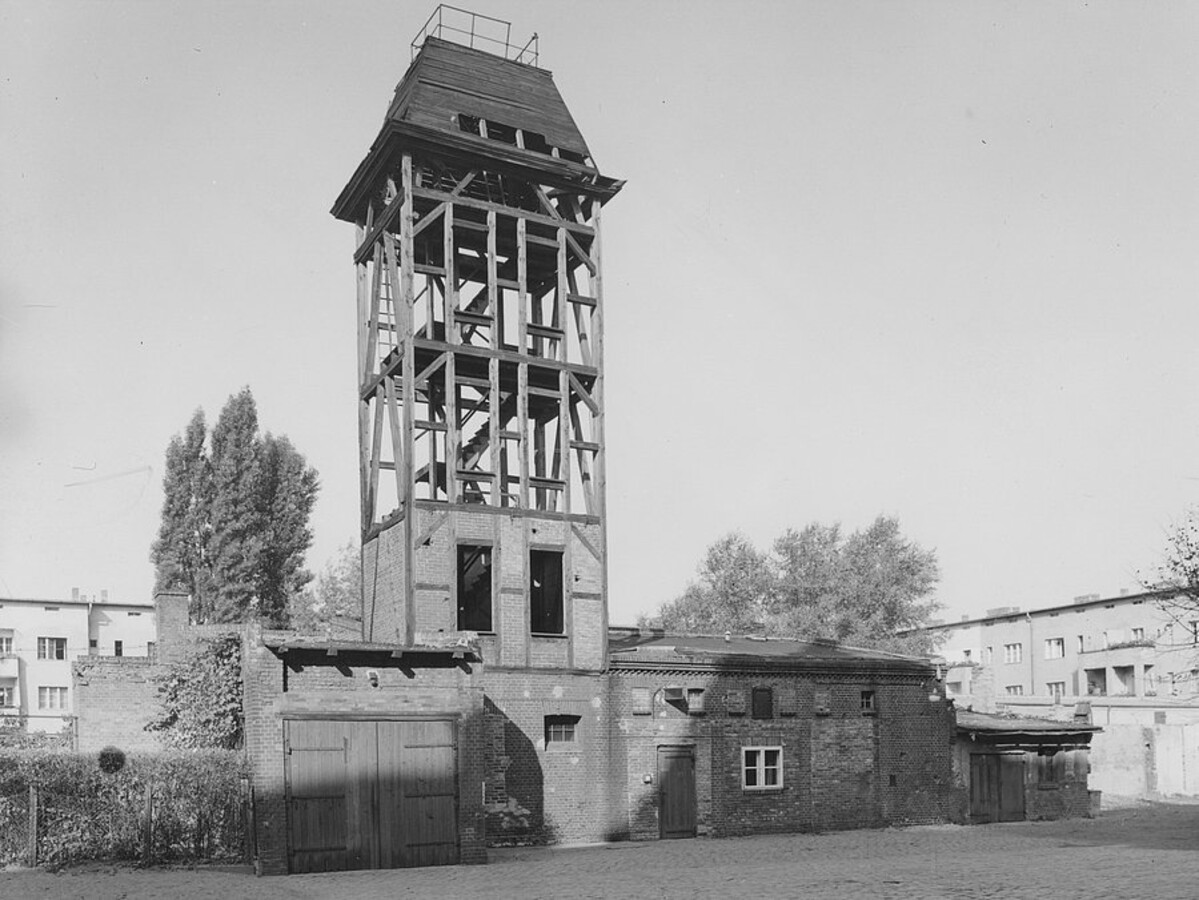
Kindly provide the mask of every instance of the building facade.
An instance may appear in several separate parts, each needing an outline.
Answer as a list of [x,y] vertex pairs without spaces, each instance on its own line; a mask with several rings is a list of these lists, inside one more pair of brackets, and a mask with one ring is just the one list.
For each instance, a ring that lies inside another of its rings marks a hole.
[[1113,698],[1164,698],[1189,699],[1199,697],[1199,616],[1179,618],[1172,608],[1162,606],[1156,594],[1143,593],[1104,598],[1094,595],[1076,598],[1074,603],[1024,611],[1017,607],[992,608],[984,617],[934,626],[925,630],[944,639],[939,651],[945,662],[945,686],[950,697],[967,697],[983,706],[1016,701],[1010,698],[1040,698],[1070,705],[1080,699]]
[[69,729],[78,711],[72,683],[72,665],[80,657],[147,657],[152,651],[155,638],[155,618],[153,605],[109,602],[106,591],[98,597],[86,598],[75,591],[71,600],[0,599],[0,716],[22,723],[27,731],[55,733]]
[[992,609],[983,617],[929,627],[928,631],[943,638],[940,648],[946,692],[962,709],[1068,720],[1084,709],[1087,721],[1104,729],[1090,743],[1091,787],[1112,794],[1148,797],[1199,796],[1199,615],[1189,615],[1152,592],[1105,597],[1093,595],[1076,598],[1072,603],[1028,610],[1011,607]]

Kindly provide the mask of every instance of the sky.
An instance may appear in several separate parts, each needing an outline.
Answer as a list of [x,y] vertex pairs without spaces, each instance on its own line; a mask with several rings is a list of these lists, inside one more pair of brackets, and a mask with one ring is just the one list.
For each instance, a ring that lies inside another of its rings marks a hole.
[[[1168,530],[1199,500],[1199,421],[1193,364],[1199,295],[1199,4],[1162,2],[542,2],[473,0],[474,11],[512,21],[514,42],[538,32],[541,66],[550,69],[602,172],[628,183],[603,212],[610,620],[625,624],[681,593],[708,544],[735,529],[764,549],[788,528],[839,521],[849,531],[894,514],[908,539],[936,551],[943,576],[937,594],[951,619],[1007,604],[1031,608],[1135,588],[1159,563]],[[65,598],[73,588],[127,602],[151,600],[149,549],[160,519],[164,449],[199,407],[214,421],[228,396],[250,385],[264,429],[288,435],[322,476],[308,567],[317,569],[357,533],[354,230],[328,211],[375,136],[432,2],[0,1],[0,596]]]

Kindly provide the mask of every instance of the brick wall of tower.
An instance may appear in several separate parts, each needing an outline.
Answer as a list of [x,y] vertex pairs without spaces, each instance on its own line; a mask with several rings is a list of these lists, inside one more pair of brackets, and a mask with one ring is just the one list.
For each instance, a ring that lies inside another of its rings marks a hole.
[[[606,676],[552,673],[488,671],[485,677],[487,738],[485,782],[488,840],[492,846],[593,842],[613,839],[608,803],[610,719]],[[574,742],[546,745],[546,717],[565,716],[576,719]]]
[[[481,634],[480,643],[487,666],[602,671],[606,632],[602,531],[598,525],[460,509],[416,508],[412,525],[418,541],[413,556],[413,595],[414,639],[419,643],[421,635],[442,634],[457,631],[457,548],[464,543],[492,547],[492,632]],[[364,546],[364,572],[368,577],[364,588],[367,635],[375,640],[403,640],[405,615],[403,596],[401,527],[397,526]],[[528,558],[531,547],[563,552],[564,635],[533,637],[530,628]],[[372,603],[374,610],[374,632],[370,631]]]
[[404,607],[405,579],[404,575],[405,557],[404,553],[405,523],[400,522],[363,544],[362,552],[363,629],[366,640],[403,643],[407,637]]

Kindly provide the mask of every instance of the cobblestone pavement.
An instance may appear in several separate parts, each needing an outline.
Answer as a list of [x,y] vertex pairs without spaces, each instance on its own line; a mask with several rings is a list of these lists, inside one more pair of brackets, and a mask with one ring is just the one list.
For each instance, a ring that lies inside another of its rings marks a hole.
[[490,866],[343,873],[256,879],[244,870],[198,869],[134,870],[97,864],[60,873],[17,871],[0,873],[0,899],[83,898],[90,900],[139,900],[153,898],[244,900],[379,900],[395,898],[606,898],[794,898],[898,900],[1001,898],[1008,900],[1083,898],[1090,900],[1193,900],[1199,896],[1199,804],[1141,804],[1100,814],[1096,819],[965,827],[948,825],[825,834],[622,844],[572,849],[521,849],[494,851]]

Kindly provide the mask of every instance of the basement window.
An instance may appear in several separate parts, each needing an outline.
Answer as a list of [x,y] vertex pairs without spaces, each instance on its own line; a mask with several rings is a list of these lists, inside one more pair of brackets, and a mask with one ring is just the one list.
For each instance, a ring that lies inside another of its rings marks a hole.
[[782,746],[749,746],[742,748],[742,789],[748,791],[758,791],[781,790],[783,786]]
[[549,715],[544,718],[545,738],[545,743],[547,750],[551,747],[577,743],[577,727],[580,717],[571,715]]
[[492,628],[492,550],[491,546],[471,545],[459,545],[457,565],[457,628],[463,631],[490,632]]
[[563,552],[550,550],[530,550],[530,629],[533,634],[562,635],[564,631],[563,563]]

